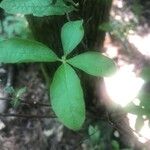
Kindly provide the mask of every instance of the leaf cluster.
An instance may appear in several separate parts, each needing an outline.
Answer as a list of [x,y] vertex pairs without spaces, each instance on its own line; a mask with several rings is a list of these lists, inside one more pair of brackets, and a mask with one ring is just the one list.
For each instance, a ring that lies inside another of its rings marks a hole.
[[[58,68],[55,73],[52,82],[50,86],[50,94],[51,104],[54,111],[59,120],[67,127],[73,130],[79,130],[82,126],[84,122],[85,118],[85,107],[84,96],[80,81],[80,80],[73,67],[75,67],[91,75],[96,76],[107,76],[115,72],[116,68],[115,63],[110,59],[103,55],[98,52],[94,52],[88,51],[84,53],[71,58],[67,59],[67,57],[77,46],[80,43],[84,36],[83,20],[78,20],[76,21],[70,21],[64,24],[61,30],[61,41],[64,54],[60,59],[50,48],[43,44],[39,42],[32,40],[17,38],[11,38],[0,42],[0,63],[20,63],[43,62],[54,62],[58,61],[62,63]],[[6,12],[14,14],[19,13],[27,15],[27,14],[31,14],[38,17],[50,15],[62,15],[69,12],[73,10],[72,1],[68,0],[69,6],[62,0],[55,0],[57,1],[49,0],[45,0],[41,1],[37,0],[27,0],[23,2],[22,0],[4,0],[0,3],[0,7],[4,8]]]
[[65,4],[64,0],[56,0],[56,2],[53,0],[24,0],[26,1],[20,0],[4,0],[0,3],[0,7],[4,9],[7,13],[16,14],[18,13],[26,15],[32,14],[32,15],[40,17],[44,16],[55,15],[63,15],[72,11],[75,10],[73,6],[71,5],[69,5],[69,6]]

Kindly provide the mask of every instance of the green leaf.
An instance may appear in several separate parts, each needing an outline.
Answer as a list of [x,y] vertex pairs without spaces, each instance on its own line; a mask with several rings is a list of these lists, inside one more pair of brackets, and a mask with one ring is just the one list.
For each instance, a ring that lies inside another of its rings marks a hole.
[[98,76],[108,76],[115,72],[116,70],[116,66],[114,62],[109,58],[103,55],[98,52],[87,52],[82,54],[81,54],[74,57],[68,60],[67,61],[67,62],[75,67],[76,67],[82,70],[91,75]]
[[72,67],[67,64],[62,64],[58,69],[55,74],[54,77],[50,90],[51,100],[52,107],[58,118],[65,126],[73,130],[79,130],[81,127],[85,119],[85,106],[84,102],[83,93],[80,83],[80,81],[74,70],[73,71]]
[[15,14],[20,13],[25,15],[29,14],[33,14],[35,16],[39,16],[39,17],[43,16],[56,15],[64,15],[64,14],[69,12],[73,10],[74,10],[73,6],[67,6],[64,2],[63,0],[57,0],[56,3],[53,3],[54,0],[22,0],[4,0],[0,3],[0,7],[1,7],[8,13]]
[[99,29],[105,31],[109,32],[113,31],[114,27],[113,29],[113,25],[112,22],[106,22],[102,24],[99,26]]
[[48,47],[41,43],[36,41],[32,41],[23,39],[15,38],[11,38],[13,39],[10,39],[0,42],[0,63],[19,63],[36,62],[52,62],[57,60],[58,59],[57,57],[52,50],[51,51]]
[[100,142],[100,137],[101,133],[99,128],[98,127],[98,126],[93,127],[91,124],[88,129],[88,133],[91,141],[93,142],[91,143],[95,145],[98,144],[99,140]]
[[146,81],[150,81],[150,67],[144,67],[141,72],[140,76]]
[[112,150],[120,150],[120,148],[119,144],[116,140],[112,140],[111,142],[112,148]]
[[27,88],[25,87],[18,89],[15,94],[15,97],[20,98],[27,90]]
[[150,111],[150,93],[143,90],[141,90],[138,96],[138,99],[140,99],[140,105],[143,106],[144,106],[144,108],[149,112],[145,115],[149,115]]
[[77,21],[73,21],[67,22],[62,28],[61,33],[61,37],[64,53],[66,54],[70,53],[81,41],[83,39],[84,33],[83,25],[81,24],[83,24],[83,20],[79,20]]
[[10,95],[16,92],[15,91],[15,90],[12,86],[8,85],[4,88],[4,92],[7,92],[5,93]]
[[15,108],[16,108],[20,105],[21,101],[21,99],[20,99],[23,94],[28,90],[26,89],[28,88],[25,87],[21,88],[15,91],[14,91],[13,95],[14,93],[13,98],[11,102],[12,106]]
[[144,120],[142,116],[139,115],[136,120],[136,122],[135,127],[136,131],[140,131],[144,124]]
[[131,113],[137,115],[145,115],[146,113],[145,109],[144,109],[139,106],[137,106],[132,102],[128,104],[124,109],[126,112]]
[[12,106],[12,107],[17,108],[20,104],[21,102],[19,98],[16,97],[12,99],[10,103]]
[[133,4],[131,6],[131,10],[133,10],[133,13],[138,17],[139,17],[143,14],[142,13],[144,7],[141,5],[139,0],[133,1]]

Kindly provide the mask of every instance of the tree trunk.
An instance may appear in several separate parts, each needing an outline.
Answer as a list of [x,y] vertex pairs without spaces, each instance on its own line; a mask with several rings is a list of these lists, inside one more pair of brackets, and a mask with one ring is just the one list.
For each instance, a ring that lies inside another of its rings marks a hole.
[[[85,33],[84,43],[88,49],[98,48],[102,47],[102,44],[104,39],[104,35],[105,33],[99,30],[99,25],[103,23],[104,22],[108,21],[109,17],[109,13],[111,5],[111,0],[75,0],[80,3],[79,4],[78,11],[73,12],[69,14],[70,20],[84,19]],[[35,39],[44,43],[56,51],[58,55],[62,55],[62,47],[60,39],[60,30],[62,26],[66,21],[67,23],[67,16],[61,16],[41,17],[43,18],[28,16],[27,19],[28,17],[29,24],[33,32]]]

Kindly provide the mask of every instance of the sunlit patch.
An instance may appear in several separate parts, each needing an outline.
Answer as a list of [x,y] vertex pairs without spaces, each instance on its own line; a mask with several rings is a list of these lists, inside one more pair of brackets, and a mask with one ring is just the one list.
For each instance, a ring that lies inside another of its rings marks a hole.
[[[123,107],[125,106],[132,101],[135,105],[139,106],[140,102],[140,100],[135,97],[138,95],[139,91],[144,83],[144,80],[136,76],[137,75],[133,72],[134,66],[135,65],[123,65],[114,76],[105,78],[104,81],[105,81],[106,89],[110,98],[116,103],[122,106]],[[130,126],[133,130],[134,133],[137,137],[139,141],[143,143],[147,142],[150,138],[150,129],[148,125],[148,120],[144,121],[144,125],[143,126],[139,132],[134,132],[135,130],[135,126],[137,117],[138,116],[130,113],[128,113],[127,118],[128,116]],[[142,117],[145,118],[145,116]]]
[[140,104],[140,100],[137,98],[136,97],[133,101],[133,103],[137,106],[141,105]]
[[147,55],[150,56],[150,49],[149,45],[150,39],[150,33],[145,36],[142,36],[142,37],[136,34],[132,35],[130,35],[128,36],[129,42],[133,44],[137,49],[137,50],[143,54],[143,55]]
[[123,6],[124,5],[122,0],[114,0],[113,3],[113,5],[119,7],[117,8],[122,8]]
[[1,119],[0,121],[0,130],[4,129],[6,127],[3,121]]
[[144,143],[150,140],[150,129],[148,124],[148,120],[144,121],[144,124],[140,131],[138,132],[135,131],[135,127],[137,116],[138,115],[135,115],[128,113],[127,118],[128,116],[130,126],[134,131],[134,133],[137,137],[140,142]]
[[137,117],[138,116],[130,113],[128,113],[127,118],[128,116],[130,127],[134,130],[135,130],[135,126]]
[[[0,100],[0,113],[3,113],[6,108],[6,102],[4,100]],[[6,97],[6,95],[0,88],[0,98]],[[0,126],[1,126],[1,125],[0,124]]]
[[148,124],[148,120],[144,122],[144,126],[142,128],[139,133],[141,136],[140,138],[139,136],[139,141],[141,141],[143,143],[148,142],[146,141],[150,140],[150,129]]
[[112,43],[110,35],[107,33],[106,34],[104,43],[104,47],[105,51],[104,55],[108,56],[110,58],[114,58],[118,56],[118,53],[119,49],[118,45],[116,46],[113,44]]
[[[104,46],[105,46],[106,52],[105,52],[108,57],[113,58],[119,58],[118,62],[117,63],[120,68],[116,74],[114,76],[107,78],[104,79],[106,87],[107,92],[111,100],[120,105],[124,107],[125,106],[132,101],[136,106],[140,106],[140,100],[136,98],[136,97],[139,92],[139,91],[144,83],[143,79],[137,77],[133,70],[134,69],[134,65],[127,65],[125,60],[124,59],[120,59],[118,53],[118,51],[122,48],[120,47],[115,47],[116,45],[112,42],[111,38],[107,39],[107,41]],[[146,29],[149,30],[147,25],[143,25],[142,27],[140,26],[135,26],[135,28],[131,28],[128,32],[127,39],[135,51],[137,49],[140,53],[149,57],[150,55],[150,49],[149,45],[150,39],[150,32],[147,33],[147,35],[142,35],[142,36],[137,34],[137,30],[142,31]],[[124,0],[113,0],[113,6],[111,12],[111,16],[114,20],[118,20],[124,24],[131,23],[130,21],[132,20],[136,23],[138,22],[137,18],[133,12],[129,10],[128,9],[125,5],[124,6],[125,2]],[[147,116],[143,116],[144,121],[144,125],[143,126],[139,132],[135,131],[136,120],[138,116],[137,115],[128,113],[127,117],[128,117],[130,126],[133,130],[133,132],[137,137],[140,142],[144,143],[148,141],[149,140],[150,142],[150,129],[148,125],[148,123]],[[144,108],[144,106],[141,107]]]
[[122,20],[121,16],[117,15],[116,14],[115,19],[119,21]]
[[136,77],[136,75],[133,71],[134,67],[134,65],[126,65],[122,67],[121,67],[116,74],[111,77],[108,77],[104,79],[106,87],[106,89],[110,98],[116,103],[122,106],[123,107],[127,105],[129,103],[134,100],[134,99],[137,95],[139,91],[144,83],[144,82],[145,81],[140,78]]
[[108,58],[113,58],[117,57],[118,53],[118,47],[117,47],[113,45],[109,44],[110,45],[107,45],[106,55],[110,57]]

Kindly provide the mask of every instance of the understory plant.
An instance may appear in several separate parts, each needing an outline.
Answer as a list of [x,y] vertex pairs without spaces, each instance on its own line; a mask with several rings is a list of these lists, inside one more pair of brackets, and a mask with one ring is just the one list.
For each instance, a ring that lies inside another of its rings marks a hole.
[[[41,63],[55,62],[59,61],[61,64],[56,71],[53,78],[52,83],[50,83],[50,100],[53,110],[60,121],[67,127],[73,130],[79,130],[82,126],[85,120],[85,107],[84,96],[79,77],[78,76],[74,69],[74,67],[79,69],[89,74],[89,75],[101,77],[108,76],[115,72],[116,68],[115,64],[112,60],[107,57],[103,55],[97,50],[97,52],[90,51],[80,54],[72,55],[72,59],[67,55],[71,56],[71,53],[77,46],[82,40],[84,36],[83,20],[77,20],[65,23],[61,29],[61,38],[63,53],[64,53],[60,59],[50,48],[43,44],[37,41],[25,39],[17,38],[11,38],[0,42],[0,63],[8,63],[12,64],[17,63],[24,63],[43,62]],[[74,5],[73,1],[66,0],[71,5],[66,5],[65,0],[59,0],[55,1],[51,0],[43,0],[42,3],[38,0],[27,0],[23,2],[23,0],[3,0],[0,5],[0,6],[6,10],[6,12],[15,14],[17,13],[21,13],[25,15],[30,14],[37,16],[62,15],[74,10]]]

